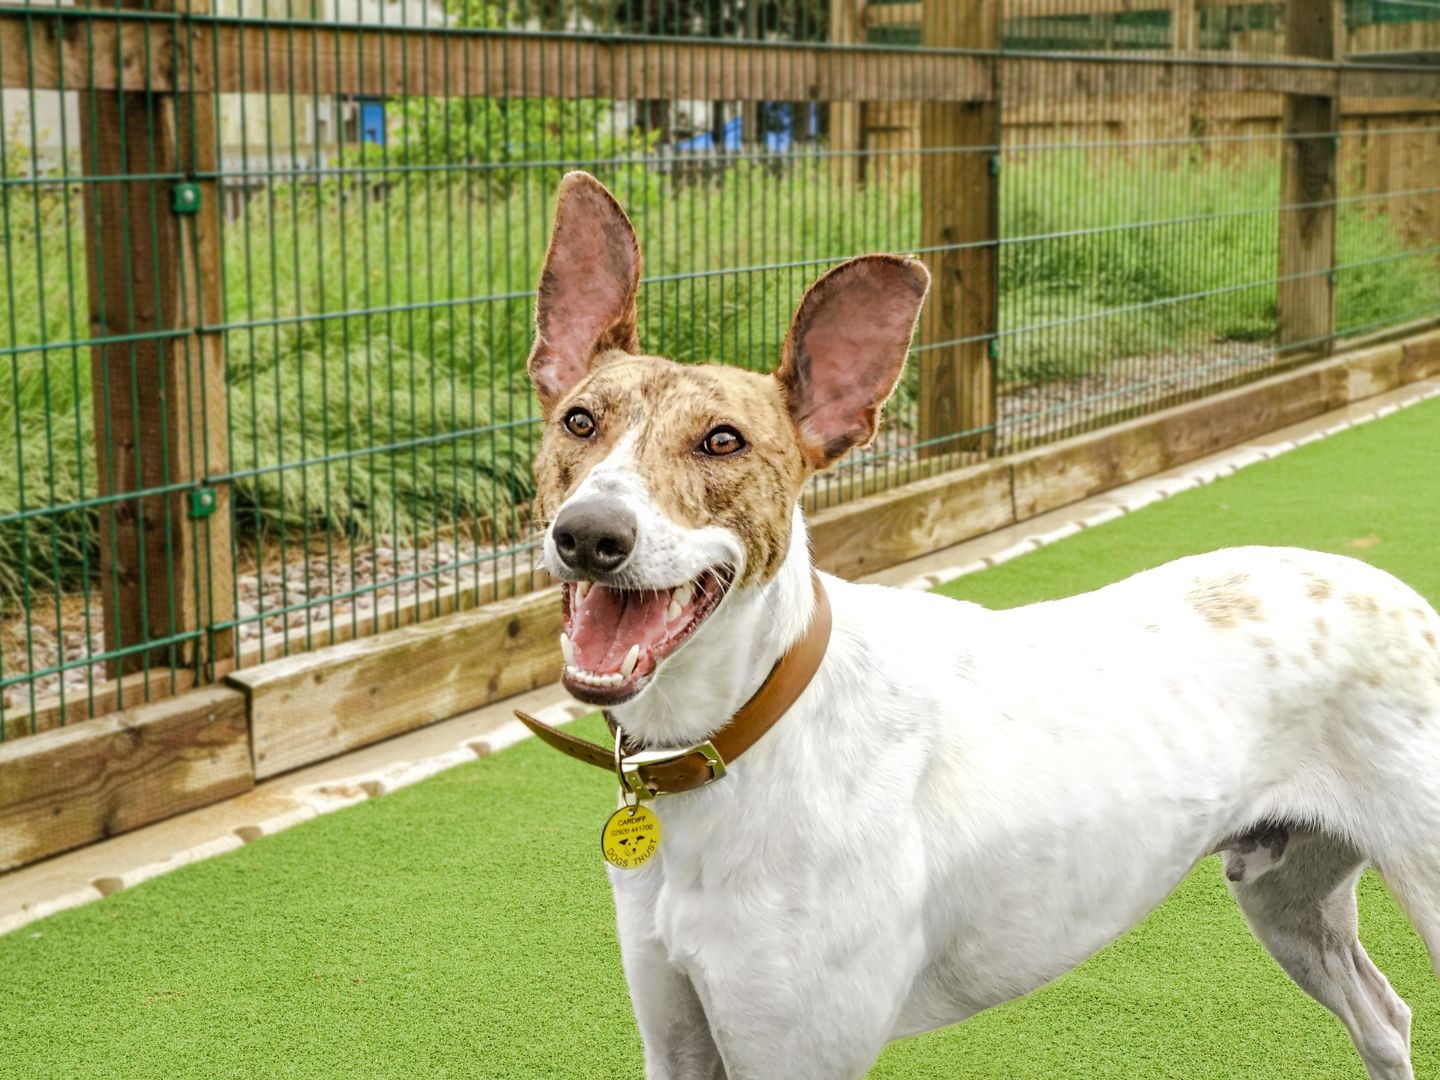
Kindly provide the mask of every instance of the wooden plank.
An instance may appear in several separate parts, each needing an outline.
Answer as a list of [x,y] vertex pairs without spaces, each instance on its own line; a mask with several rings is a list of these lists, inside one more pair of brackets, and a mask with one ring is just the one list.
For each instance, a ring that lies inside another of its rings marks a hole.
[[[216,510],[204,520],[191,519],[190,490],[208,475],[228,471],[224,361],[219,334],[197,332],[196,327],[221,323],[219,197],[214,183],[200,184],[200,213],[175,213],[172,181],[139,179],[84,186],[86,264],[92,334],[108,343],[91,347],[97,477],[102,495],[159,490],[161,494],[129,496],[100,509],[100,561],[106,649],[124,649],[173,638],[169,645],[131,652],[108,665],[111,676],[152,666],[187,667],[230,656],[234,632],[204,633],[206,627],[233,617],[229,492],[215,488]],[[81,165],[90,175],[173,174],[215,170],[214,98],[126,92],[82,94]]]
[[[1019,521],[1176,466],[1428,376],[1424,372],[1440,373],[1440,332],[1414,341],[1375,346],[1298,368],[1249,385],[1008,458],[1013,470],[1015,518]],[[1405,349],[1427,357],[1410,371],[1405,371]]]
[[[1161,12],[1169,9],[1173,0],[1006,0],[1005,18],[1045,18],[1060,17],[1071,18],[1099,15],[1125,14],[1135,12]],[[911,0],[906,3],[870,4],[865,11],[865,21],[868,26],[911,27],[921,25],[923,0]],[[1202,8],[1239,7],[1253,6],[1256,0],[1181,0]]]
[[[175,427],[183,461],[182,477],[197,479],[230,473],[228,394],[223,334],[210,328],[224,324],[222,198],[219,182],[213,178],[220,168],[218,131],[220,98],[213,94],[183,93],[175,98],[179,138],[178,163],[200,194],[200,212],[179,217],[179,255],[174,269],[181,294],[180,325],[192,333],[170,344],[171,368],[184,374],[176,390]],[[199,661],[208,666],[235,656],[235,628],[212,629],[235,620],[232,496],[230,484],[209,485],[214,505],[208,516],[192,521],[187,515],[181,537],[193,553],[198,570],[183,610],[186,627],[205,628]],[[209,61],[191,48],[191,65],[178,81],[185,89],[202,80],[199,66]],[[194,16],[212,11],[213,0],[170,0]]]
[[1199,50],[1200,34],[1200,24],[1197,0],[1172,0],[1171,9],[1171,45],[1174,52],[1181,54],[1193,54]]
[[1440,376],[1440,330],[1405,342],[1400,367],[1400,378],[1403,383],[1409,383],[1433,377]]
[[[1336,233],[1336,199],[1338,191],[1338,158],[1339,98],[1333,94],[1287,94],[1284,102],[1281,203],[1277,295],[1277,327],[1280,346],[1324,353],[1330,350],[1334,328]],[[1286,11],[1286,51],[1295,58],[1335,59],[1335,20],[1344,18],[1337,0],[1288,0]]]
[[[332,620],[317,616],[312,622],[309,641],[303,629],[267,634],[262,641],[251,640],[234,660],[217,660],[216,675],[221,678],[232,670],[260,664],[262,655],[269,660],[296,655],[490,604],[499,599],[530,593],[553,583],[543,569],[521,580],[503,576],[475,581],[464,571],[437,575],[456,582],[412,597],[397,607],[389,604],[355,617],[341,613]],[[67,692],[63,705],[57,695],[39,699],[32,711],[29,707],[8,709],[5,720],[5,739],[11,739],[72,724],[104,714],[162,700],[189,691],[196,683],[191,669],[158,669],[95,683],[92,696],[86,692]],[[318,602],[316,612],[327,606]]]
[[[1415,88],[1409,80],[1398,79],[1381,70],[1347,73],[1339,66],[1326,62],[1295,61],[1287,66],[1263,63],[1238,63],[1231,59],[1196,57],[1178,61],[1167,55],[1138,58],[1122,56],[1093,60],[1020,55],[1003,57],[1001,65],[1006,108],[1034,101],[1060,103],[1078,100],[1086,102],[1153,92],[1217,95],[1294,93],[1335,95],[1344,77],[1358,93],[1363,89],[1372,96],[1386,96],[1386,88]],[[1435,77],[1429,85],[1440,86],[1440,77]]]
[[[994,93],[984,102],[922,102],[920,113],[921,246],[933,280],[921,323],[919,430],[923,456],[993,452],[996,388],[991,350],[998,328],[999,292],[998,255],[1000,182],[997,169],[1001,107]],[[927,8],[921,38],[927,46],[984,49],[998,48],[1000,0],[980,0],[966,5],[930,4]]]
[[1256,436],[1318,415],[1333,407],[1333,380],[1322,370],[1312,367],[1163,412],[1017,456],[1012,462],[1016,519],[1023,520],[1237,444]]
[[[196,19],[182,35],[176,20],[121,12],[92,17],[63,9],[47,14],[0,10],[0,86],[27,89],[172,90],[179,83],[198,92],[397,96],[405,94],[567,98],[653,98],[761,101],[960,100],[977,98],[990,84],[987,58],[948,56],[918,65],[914,49],[840,50],[827,45],[794,45],[775,42],[651,41],[423,27],[382,27]],[[189,43],[183,56],[176,42]]]
[[218,23],[202,35],[198,50],[220,56],[215,89],[226,92],[374,95],[459,94],[518,97],[763,101],[970,100],[984,95],[991,83],[988,57],[944,56],[920,64],[913,49],[845,49],[827,45],[793,45],[771,42],[664,41],[542,36],[520,31],[491,33],[430,29],[370,29],[305,26],[296,29]]
[[1393,389],[1401,384],[1400,371],[1404,348],[1400,343],[1388,343],[1347,354],[1345,365],[1345,402],[1359,401],[1371,396]]
[[[1029,126],[1047,129],[1077,127],[1124,132],[1128,126],[1159,124],[1184,103],[1209,120],[1233,123],[1264,122],[1278,133],[1283,112],[1283,96],[1267,92],[1238,92],[1215,95],[1207,91],[1193,91],[1158,81],[1122,92],[1107,92],[1096,97],[1088,92],[1070,96],[1032,96],[1016,103],[1007,94],[1003,123],[1007,131]],[[1417,118],[1423,124],[1440,112],[1440,96],[1432,98],[1362,96],[1342,100],[1342,117],[1352,127],[1371,118],[1395,117],[1404,120]],[[887,117],[913,106],[891,105]],[[1110,141],[1119,141],[1119,136],[1109,135]]]
[[172,88],[176,23],[171,19],[126,17],[112,10],[90,19],[62,7],[0,11],[0,87],[16,89],[75,89],[82,88],[165,91]]
[[191,690],[195,684],[194,672],[188,669],[154,669],[96,683],[93,696],[86,691],[66,691],[63,707],[58,695],[37,700],[33,710],[27,705],[6,710],[4,736],[6,741],[75,724],[96,717],[165,700]]
[[377,741],[554,681],[561,669],[558,637],[562,629],[559,590],[553,588],[466,613],[233,673],[228,681],[246,692],[250,710],[256,776],[261,779]]
[[[836,182],[843,186],[853,185],[863,178],[863,160],[858,153],[864,147],[864,133],[861,121],[863,102],[832,102],[829,108],[829,150],[838,155],[830,160]],[[833,45],[864,44],[864,38],[860,28],[860,0],[830,0],[830,40]],[[834,58],[837,63],[844,64],[847,56],[841,52]]]
[[823,570],[848,578],[859,577],[1014,523],[1009,464],[993,463],[953,471],[810,515],[808,521],[815,561]]
[[0,872],[94,841],[240,794],[254,787],[243,693],[213,686],[154,705],[0,745]]
[[[197,92],[330,94],[387,96],[404,94],[576,98],[655,98],[754,101],[975,101],[993,95],[990,57],[919,52],[909,48],[838,48],[831,44],[791,45],[773,42],[645,41],[423,28],[377,28],[198,20],[187,24],[185,53],[178,51],[176,21],[121,13],[91,18],[60,7],[50,12],[0,10],[0,86],[25,89],[174,90],[178,83]],[[1385,66],[1301,67],[1240,63],[1226,56],[1177,65],[1160,56],[1129,56],[1093,62],[1015,56],[1003,58],[1007,98],[1020,103],[1033,97],[1066,100],[1079,86],[1134,85],[1140,71],[1190,92],[1334,93],[1337,79],[1347,96],[1435,98],[1440,94],[1440,72],[1386,70]]]

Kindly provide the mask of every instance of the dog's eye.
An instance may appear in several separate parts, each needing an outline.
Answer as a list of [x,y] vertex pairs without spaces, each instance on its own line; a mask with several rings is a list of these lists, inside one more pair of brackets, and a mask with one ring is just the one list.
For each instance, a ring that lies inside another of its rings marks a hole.
[[737,452],[745,447],[743,436],[733,428],[728,426],[719,426],[707,434],[701,445],[704,452],[711,456],[726,456]]
[[594,418],[587,410],[578,407],[569,411],[566,415],[563,422],[566,429],[569,433],[581,439],[589,439],[595,434],[596,426]]

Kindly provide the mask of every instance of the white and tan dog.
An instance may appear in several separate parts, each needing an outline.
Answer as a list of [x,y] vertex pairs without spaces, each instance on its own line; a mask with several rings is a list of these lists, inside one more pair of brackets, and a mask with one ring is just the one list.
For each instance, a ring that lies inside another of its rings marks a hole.
[[[1224,851],[1230,888],[1255,933],[1292,978],[1344,1022],[1372,1078],[1409,1079],[1409,1012],[1357,940],[1354,886],[1363,866],[1376,866],[1437,958],[1440,952],[1440,618],[1413,590],[1361,562],[1298,550],[1243,548],[1180,560],[1085,596],[1008,611],[823,577],[835,620],[828,653],[796,705],[715,784],[658,801],[664,844],[643,868],[611,871],[624,961],[651,1079],[794,1080],[861,1077],[888,1041],[951,1024],[1044,985],[1135,925],[1208,854]],[[897,382],[929,279],[920,262],[886,255],[856,259],[823,276],[801,301],[774,375],[678,363],[640,353],[634,311],[641,264],[634,231],[616,201],[592,177],[565,178],[539,294],[532,374],[546,422],[536,467],[546,567],[565,583],[565,684],[581,699],[608,706],[630,737],[649,747],[688,747],[722,728],[807,627],[815,603],[806,530],[797,503],[807,476],[874,436],[879,410]]]

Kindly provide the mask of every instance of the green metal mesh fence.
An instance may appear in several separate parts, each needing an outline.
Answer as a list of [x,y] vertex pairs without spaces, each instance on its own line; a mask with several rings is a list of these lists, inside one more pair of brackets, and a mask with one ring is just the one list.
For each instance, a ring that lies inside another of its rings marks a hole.
[[613,188],[634,218],[646,256],[641,342],[655,354],[770,369],[804,284],[843,258],[875,249],[920,253],[937,273],[936,293],[880,440],[813,481],[806,502],[816,508],[1145,413],[1316,357],[1336,340],[1440,316],[1440,102],[1434,70],[1416,61],[1438,24],[1376,0],[1351,5],[1334,41],[1368,59],[1343,66],[1295,57],[1283,4],[1011,0],[987,23],[992,6],[805,0],[142,0],[99,7],[0,4],[0,230],[0,738],[10,738],[180,690],[224,672],[533,588],[537,579],[527,506],[538,411],[524,376],[532,301],[556,181],[568,168],[587,168]]

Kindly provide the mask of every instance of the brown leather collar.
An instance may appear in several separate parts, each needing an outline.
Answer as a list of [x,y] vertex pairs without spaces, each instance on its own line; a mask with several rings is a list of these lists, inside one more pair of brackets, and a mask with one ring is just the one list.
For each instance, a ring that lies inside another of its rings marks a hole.
[[[826,654],[831,630],[831,612],[828,598],[818,575],[813,575],[815,607],[807,632],[775,665],[760,688],[710,741],[685,750],[627,752],[623,747],[618,762],[627,787],[641,798],[692,791],[724,775],[725,767],[754,745],[791,707],[811,681]],[[577,760],[609,770],[617,770],[616,750],[574,736],[544,723],[517,709],[515,715],[545,743]],[[618,727],[607,712],[606,718],[614,732]]]

